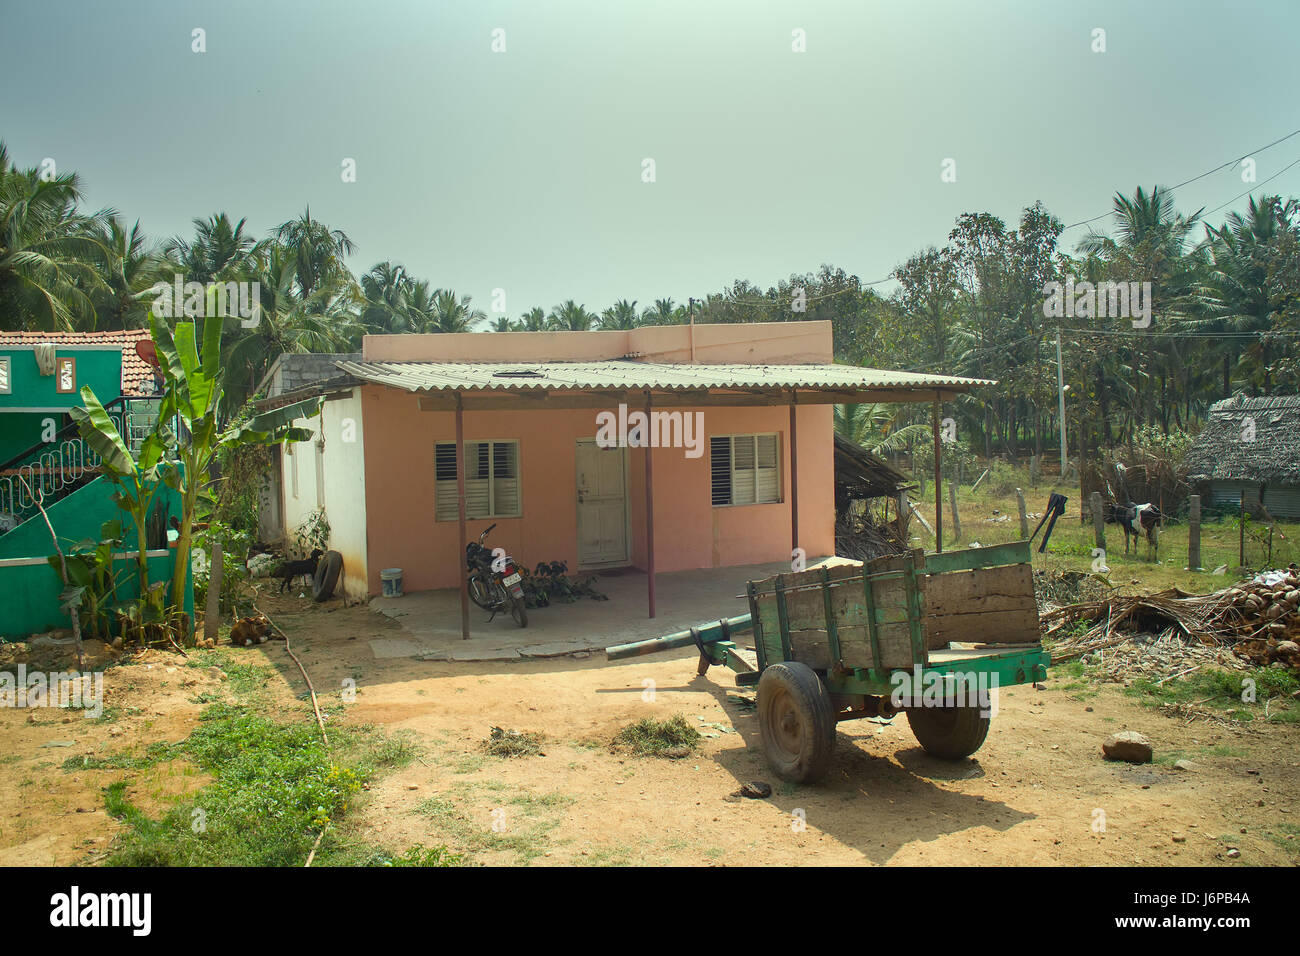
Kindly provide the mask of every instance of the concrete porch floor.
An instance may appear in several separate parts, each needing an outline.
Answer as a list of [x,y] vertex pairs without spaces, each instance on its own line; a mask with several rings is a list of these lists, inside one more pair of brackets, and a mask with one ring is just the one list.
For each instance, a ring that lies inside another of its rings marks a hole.
[[[603,602],[584,597],[572,603],[528,610],[528,626],[520,629],[507,613],[499,613],[489,622],[489,613],[470,604],[470,640],[461,639],[459,593],[455,589],[415,592],[397,598],[375,597],[369,606],[399,623],[405,636],[370,640],[375,657],[457,661],[522,660],[596,651],[612,645],[665,635],[698,624],[745,613],[749,609],[743,596],[746,582],[791,570],[788,562],[762,564],[661,573],[656,576],[657,617],[647,618],[647,576],[637,568],[595,575],[594,588],[610,598]],[[844,559],[828,558],[825,563],[838,563]]]

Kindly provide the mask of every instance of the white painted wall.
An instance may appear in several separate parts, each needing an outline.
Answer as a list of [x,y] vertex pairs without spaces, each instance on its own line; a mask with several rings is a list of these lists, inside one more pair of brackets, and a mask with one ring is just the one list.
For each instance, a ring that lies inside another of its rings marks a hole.
[[325,402],[322,416],[294,421],[296,426],[310,430],[314,436],[311,440],[284,446],[281,453],[283,509],[286,536],[292,543],[294,532],[319,507],[323,506],[331,529],[329,548],[340,552],[344,561],[343,589],[351,600],[367,597],[365,476],[361,405],[359,390],[354,390],[349,397]]

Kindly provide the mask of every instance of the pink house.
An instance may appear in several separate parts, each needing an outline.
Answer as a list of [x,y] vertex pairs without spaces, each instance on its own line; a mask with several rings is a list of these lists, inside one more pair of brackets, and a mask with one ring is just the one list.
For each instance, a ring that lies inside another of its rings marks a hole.
[[[344,555],[345,590],[356,598],[381,593],[381,569],[401,567],[406,591],[459,587],[464,543],[495,522],[489,543],[504,548],[523,565],[563,559],[573,571],[628,566],[647,571],[650,614],[654,613],[653,573],[787,560],[800,548],[810,561],[834,553],[833,404],[872,401],[941,402],[980,383],[976,380],[834,365],[829,321],[652,327],[623,331],[486,333],[366,336],[360,360],[339,360],[337,376],[268,399],[263,406],[286,404],[314,394],[325,396],[321,416],[298,423],[314,431],[317,439],[282,449],[280,489],[284,527],[293,529],[317,508],[324,508],[331,528],[331,547]],[[455,453],[458,432],[463,435],[467,508],[460,514]]]

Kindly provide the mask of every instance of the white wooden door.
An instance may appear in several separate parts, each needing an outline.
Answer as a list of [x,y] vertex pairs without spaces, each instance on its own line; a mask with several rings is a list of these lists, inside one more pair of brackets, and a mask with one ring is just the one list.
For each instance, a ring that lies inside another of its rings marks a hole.
[[584,567],[628,561],[628,542],[626,486],[627,458],[626,448],[601,448],[592,440],[578,440],[576,447],[576,480],[578,551],[579,565]]

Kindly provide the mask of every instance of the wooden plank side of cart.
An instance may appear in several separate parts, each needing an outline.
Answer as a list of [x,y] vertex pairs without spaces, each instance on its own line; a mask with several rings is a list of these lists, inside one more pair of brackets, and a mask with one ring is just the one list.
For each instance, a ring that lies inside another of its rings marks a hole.
[[[895,675],[901,670],[917,678],[927,673],[953,678],[961,674],[975,680],[981,673],[993,687],[1043,680],[1049,655],[1042,649],[1028,542],[1004,545],[929,555],[916,551],[855,565],[817,568],[752,582],[747,588],[759,671],[774,661],[799,661],[822,674],[829,689],[850,694],[888,694],[904,679]],[[745,675],[742,683],[754,683],[755,675]]]

